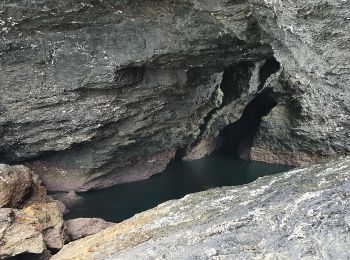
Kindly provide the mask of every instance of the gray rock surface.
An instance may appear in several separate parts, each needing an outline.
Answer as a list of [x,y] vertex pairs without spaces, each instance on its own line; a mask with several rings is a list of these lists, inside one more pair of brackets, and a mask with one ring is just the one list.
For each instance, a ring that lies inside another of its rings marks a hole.
[[285,173],[263,177],[252,183],[241,186],[217,188],[202,192],[188,195],[181,199],[167,202],[96,234],[68,244],[57,254],[53,256],[52,260],[75,259],[336,259],[345,260],[349,258],[350,244],[350,211],[350,157],[345,157],[305,168],[298,168]]
[[349,89],[350,75],[350,40],[349,36],[350,26],[350,1],[328,0],[323,1],[305,0],[290,1],[286,0],[272,1],[251,0],[253,15],[264,31],[262,41],[270,44],[274,51],[274,55],[283,67],[283,71],[279,77],[267,83],[275,89],[279,104],[273,109],[271,114],[264,118],[261,128],[252,151],[252,159],[293,164],[304,164],[314,162],[322,158],[336,155],[349,153],[350,147],[350,93]]
[[125,0],[116,2],[87,0],[75,2],[65,0],[35,1],[6,1],[1,4],[0,67],[1,92],[0,141],[0,154],[3,160],[13,161],[37,158],[36,162],[29,164],[41,177],[50,190],[83,190],[146,178],[154,173],[162,171],[177,149],[195,140],[204,117],[215,105],[216,92],[225,68],[234,63],[259,60],[272,56],[271,47],[260,45],[257,26],[252,18],[248,3],[244,1],[236,2],[221,0],[214,3],[193,1],[146,1],[134,2]]
[[[0,5],[0,153],[0,162],[24,162],[37,172],[49,190],[82,191],[92,188],[101,188],[118,183],[144,179],[162,170],[181,148],[185,148],[187,159],[195,159],[210,153],[216,145],[216,139],[223,127],[236,121],[241,117],[243,109],[264,85],[260,77],[266,59],[271,59],[274,55],[283,66],[277,79],[269,79],[264,87],[273,86],[278,105],[271,114],[263,120],[260,131],[251,151],[246,147],[243,158],[299,165],[316,161],[329,156],[349,153],[349,61],[349,2],[340,0],[259,1],[203,0],[128,1],[86,0],[76,2],[67,0],[27,1],[5,0]],[[229,90],[223,91],[219,88],[225,74],[229,81]]]
[[98,218],[77,218],[75,219],[71,219],[66,221],[67,232],[71,240],[72,241],[91,235],[95,234],[109,227],[115,223],[105,221],[105,220]]

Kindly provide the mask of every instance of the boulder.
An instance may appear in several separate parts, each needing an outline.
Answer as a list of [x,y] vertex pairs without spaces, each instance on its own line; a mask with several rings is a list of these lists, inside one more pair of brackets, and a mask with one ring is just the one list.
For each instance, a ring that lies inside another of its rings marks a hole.
[[0,167],[0,199],[1,203],[0,208],[0,258],[15,256],[30,256],[27,254],[40,255],[42,254],[47,255],[44,250],[48,249],[57,250],[61,248],[68,239],[64,222],[59,204],[47,195],[45,187],[42,186],[38,176],[34,174],[26,167],[21,165],[11,166],[2,164]]
[[28,253],[40,254],[47,248],[54,249],[58,249],[62,248],[67,239],[65,232],[65,227],[63,222],[62,215],[56,202],[52,202],[50,203],[36,203],[20,210],[16,209],[4,208],[0,208],[0,236],[1,240],[0,247],[0,258],[8,257]]
[[12,207],[14,208],[19,206],[24,200],[26,196],[30,193],[33,183],[33,176],[29,168],[21,165],[15,166],[11,166],[3,164],[0,164],[0,207]]
[[1,240],[0,245],[0,258],[3,258],[18,255],[24,253],[32,253],[39,254],[43,252],[46,247],[41,232],[37,230],[35,225],[33,219],[28,219],[25,214],[15,209],[5,208],[0,208],[0,236]]
[[76,219],[71,219],[67,221],[66,222],[67,232],[71,240],[71,241],[79,239],[99,232],[109,227],[115,223],[107,222],[103,219],[95,218],[78,218]]
[[71,192],[63,192],[55,193],[51,194],[51,197],[59,201],[64,204],[65,207],[68,208],[68,209],[77,205],[83,200],[83,198],[73,191],[69,191]]
[[350,157],[342,157],[325,163],[303,168],[298,168],[285,173],[263,177],[252,183],[241,186],[218,188],[188,195],[181,199],[169,201],[91,236],[73,242],[64,246],[60,252],[53,256],[52,260],[79,259],[344,259],[348,259],[350,248],[349,220],[350,214]]

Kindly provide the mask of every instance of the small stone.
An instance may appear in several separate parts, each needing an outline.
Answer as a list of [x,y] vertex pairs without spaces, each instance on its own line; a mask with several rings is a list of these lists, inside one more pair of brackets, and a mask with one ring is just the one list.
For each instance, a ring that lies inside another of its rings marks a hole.
[[105,220],[97,218],[76,218],[78,219],[73,219],[66,221],[67,231],[71,240],[75,240],[97,233],[102,230],[107,228],[114,224],[114,223],[110,222],[106,222]]

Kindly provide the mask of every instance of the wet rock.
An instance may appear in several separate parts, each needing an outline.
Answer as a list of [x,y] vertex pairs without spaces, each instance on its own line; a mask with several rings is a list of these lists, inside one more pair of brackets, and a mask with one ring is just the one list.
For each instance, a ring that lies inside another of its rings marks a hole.
[[83,200],[83,198],[73,191],[69,191],[71,192],[65,193],[61,192],[52,194],[51,197],[59,201],[64,204],[64,206],[68,208],[68,209],[77,205]]
[[106,222],[105,220],[97,218],[78,218],[76,219],[71,219],[67,221],[66,220],[67,231],[71,241],[79,239],[99,232],[109,227],[115,223],[110,222]]
[[51,259],[153,259],[157,258],[172,259],[282,259],[300,259],[304,258],[321,259],[347,259],[350,248],[349,220],[350,194],[350,157],[343,157],[326,163],[293,170],[286,173],[263,177],[252,183],[242,186],[218,188],[185,196],[181,199],[166,202],[153,209],[146,211],[96,234],[68,244],[56,255]]

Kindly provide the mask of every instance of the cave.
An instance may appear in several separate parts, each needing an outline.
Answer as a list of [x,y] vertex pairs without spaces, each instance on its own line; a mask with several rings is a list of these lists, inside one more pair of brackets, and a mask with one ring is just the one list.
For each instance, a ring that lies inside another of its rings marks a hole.
[[217,150],[222,153],[242,159],[249,160],[250,154],[250,150],[254,140],[256,134],[259,129],[262,117],[268,115],[273,108],[277,105],[277,102],[273,96],[273,88],[266,88],[259,93],[258,93],[254,99],[247,104],[240,119],[235,122],[228,125],[222,129],[219,135],[217,146]]
[[223,100],[221,107],[225,106],[229,104],[234,100],[240,98],[249,85],[249,82],[252,75],[252,72],[255,66],[252,62],[245,61],[231,66],[226,69],[223,74],[223,78],[220,87],[223,93],[224,93]]
[[267,59],[261,67],[259,71],[259,79],[260,83],[258,87],[258,90],[264,89],[263,88],[268,78],[273,74],[277,72],[280,68],[281,67],[279,62],[274,58],[270,58],[272,59]]
[[[221,130],[217,139],[217,143],[216,150],[220,153],[237,158],[246,160],[250,160],[250,151],[253,144],[254,138],[259,129],[262,117],[268,115],[273,108],[277,105],[277,101],[273,96],[273,89],[270,87],[264,87],[266,82],[269,77],[280,69],[280,64],[275,58],[271,58],[264,61],[264,62],[259,69],[258,76],[257,94],[247,105],[244,109],[240,119],[232,123],[227,125]],[[233,101],[242,97],[244,93],[248,88],[253,74],[254,64],[250,62],[243,62],[233,66],[231,66],[225,70],[220,87],[224,94],[222,107],[229,104]]]

